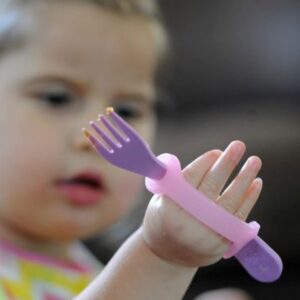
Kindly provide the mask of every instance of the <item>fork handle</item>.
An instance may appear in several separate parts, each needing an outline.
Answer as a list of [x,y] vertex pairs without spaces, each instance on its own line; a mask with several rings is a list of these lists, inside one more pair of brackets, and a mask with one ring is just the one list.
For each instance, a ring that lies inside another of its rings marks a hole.
[[278,279],[282,273],[283,265],[281,259],[278,254],[257,235],[260,227],[258,223],[254,222],[246,223],[231,214],[206,197],[206,196],[188,183],[181,174],[181,168],[179,160],[176,156],[169,154],[162,154],[157,158],[163,162],[167,170],[165,176],[158,180],[146,178],[146,186],[148,190],[154,193],[167,195],[187,212],[204,224],[227,239],[232,242],[228,250],[223,257],[228,258],[235,256],[248,273],[257,280],[263,282],[272,282]]
[[161,154],[158,158],[165,166],[167,170],[164,177],[158,180],[146,178],[146,186],[149,191],[158,194],[163,194],[168,196],[186,211],[205,225],[232,242],[228,250],[223,257],[228,258],[235,256],[248,273],[257,280],[263,282],[272,282],[278,279],[282,273],[283,265],[281,259],[278,254],[257,235],[260,227],[258,223],[254,222],[246,223],[231,214],[206,197],[205,195],[190,185],[182,176],[180,163],[176,156],[169,154]]
[[146,177],[146,186],[149,191],[153,193],[167,195],[187,212],[211,229],[224,237],[228,240],[232,242],[227,252],[225,253],[224,258],[229,258],[234,255],[245,245],[257,235],[260,227],[258,223],[254,221],[250,223],[244,222],[231,214],[218,205],[188,183],[181,174],[181,168],[179,160],[176,156],[169,154],[163,154],[157,157],[165,164],[167,171],[164,177],[159,180],[154,180]]

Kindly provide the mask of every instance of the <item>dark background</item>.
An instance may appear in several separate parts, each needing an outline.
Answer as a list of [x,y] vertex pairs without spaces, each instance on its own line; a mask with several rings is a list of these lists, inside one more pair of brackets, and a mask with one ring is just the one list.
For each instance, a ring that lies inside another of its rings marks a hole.
[[[265,300],[300,299],[300,237],[300,199],[299,195],[300,147],[300,103],[300,1],[210,0],[161,0],[161,5],[167,28],[170,34],[173,51],[173,63],[168,81],[164,86],[167,97],[175,105],[161,113],[156,153],[169,152],[176,154],[184,165],[205,151],[215,148],[224,149],[229,142],[235,139],[241,139],[249,146],[245,157],[254,154],[261,157],[264,165],[260,174],[264,182],[264,188],[259,201],[248,220],[256,220],[262,225],[260,236],[276,250],[283,259],[284,267],[283,275],[277,282],[270,284],[262,284],[251,279],[234,259],[224,260],[213,266],[200,269],[184,299],[189,300],[203,291],[224,287],[240,287],[249,292],[255,300]],[[110,257],[111,251],[122,239],[139,221],[134,222],[130,219],[115,226],[99,241],[107,242],[107,254],[98,255],[104,261]]]

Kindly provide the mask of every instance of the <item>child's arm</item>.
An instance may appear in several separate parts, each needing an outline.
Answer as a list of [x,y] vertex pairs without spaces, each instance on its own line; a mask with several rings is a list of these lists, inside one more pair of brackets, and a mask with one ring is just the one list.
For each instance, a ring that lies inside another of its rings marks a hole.
[[151,251],[144,241],[142,235],[142,227],[127,240],[117,252],[102,272],[82,294],[74,300],[94,300],[98,299],[105,300],[122,300],[126,299],[131,300],[151,300],[155,299],[172,300],[181,299],[190,283],[197,269],[196,267],[191,268],[169,263],[160,258]]
[[[76,300],[93,299],[128,299],[132,300],[149,299],[181,299],[190,283],[198,267],[214,263],[221,259],[230,244],[223,238],[195,220],[173,202],[165,197],[154,196],[147,209],[143,225],[139,230],[128,239],[111,260],[105,269],[96,279]],[[260,158],[254,157],[250,158],[230,185],[221,193],[225,183],[240,160],[245,150],[244,143],[237,141],[230,144],[224,152],[216,150],[207,152],[184,169],[183,174],[190,183],[224,208],[242,219],[246,219],[261,191],[262,183],[260,179],[255,179],[261,166]]]

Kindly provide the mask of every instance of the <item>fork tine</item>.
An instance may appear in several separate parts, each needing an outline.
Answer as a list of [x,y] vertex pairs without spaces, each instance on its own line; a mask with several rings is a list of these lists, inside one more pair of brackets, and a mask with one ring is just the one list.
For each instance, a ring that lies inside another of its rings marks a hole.
[[101,142],[92,135],[87,129],[83,128],[82,127],[82,132],[83,132],[85,136],[93,146],[96,150],[105,155],[105,154],[108,155],[114,152],[112,151],[114,150],[109,150],[101,144]]
[[129,139],[133,136],[138,136],[138,135],[133,128],[126,123],[120,116],[113,111],[109,110],[107,113],[115,122],[125,134]]
[[106,127],[116,139],[118,141],[122,144],[123,143],[129,140],[127,139],[129,138],[123,138],[119,132],[114,128],[108,118],[102,115],[99,115],[99,119]]
[[90,121],[90,125],[99,135],[107,144],[110,148],[114,150],[114,149],[119,148],[120,148],[120,145],[118,145],[103,131],[96,125],[94,121]]

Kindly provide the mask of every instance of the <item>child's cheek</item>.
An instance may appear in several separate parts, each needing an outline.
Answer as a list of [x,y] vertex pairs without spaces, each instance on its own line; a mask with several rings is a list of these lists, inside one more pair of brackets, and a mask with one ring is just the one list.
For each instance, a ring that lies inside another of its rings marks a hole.
[[51,146],[50,141],[43,138],[43,136],[38,133],[26,131],[26,128],[19,128],[11,131],[11,135],[5,137],[6,143],[4,143],[3,152],[1,156],[1,161],[4,163],[6,171],[9,176],[15,182],[16,186],[23,185],[22,183],[26,182],[28,188],[32,185],[40,181],[49,180],[49,173],[55,166],[55,156],[56,156],[53,145]]

